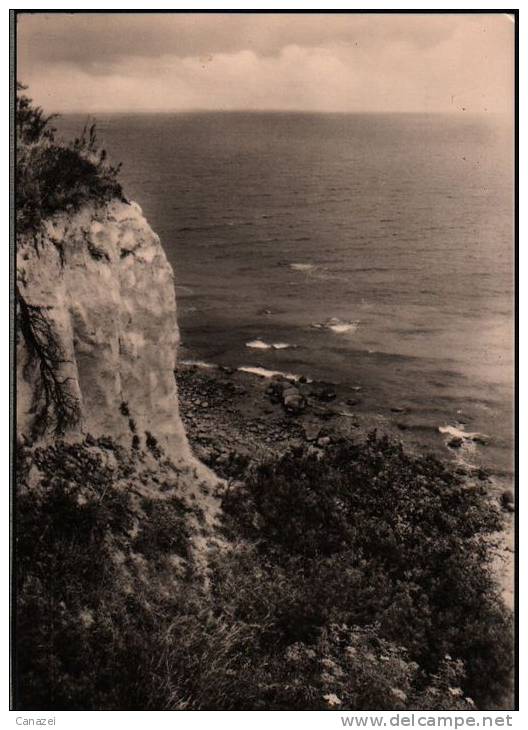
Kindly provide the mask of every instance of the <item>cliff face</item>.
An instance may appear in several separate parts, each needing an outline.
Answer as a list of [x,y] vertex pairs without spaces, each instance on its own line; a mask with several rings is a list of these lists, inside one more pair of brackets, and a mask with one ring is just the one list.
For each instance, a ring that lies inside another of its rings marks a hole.
[[32,437],[60,436],[67,438],[108,435],[124,446],[141,448],[158,443],[175,459],[189,459],[190,452],[179,415],[174,370],[179,338],[172,271],[159,241],[136,204],[114,202],[103,208],[86,207],[76,214],[60,214],[47,222],[42,234],[27,236],[17,244],[17,433]]

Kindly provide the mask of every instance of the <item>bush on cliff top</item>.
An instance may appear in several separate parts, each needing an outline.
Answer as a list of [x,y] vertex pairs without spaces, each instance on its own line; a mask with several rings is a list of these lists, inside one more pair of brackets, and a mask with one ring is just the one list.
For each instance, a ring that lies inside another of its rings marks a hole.
[[[259,467],[245,485],[231,488],[224,499],[230,548],[220,551],[210,564],[210,590],[205,591],[193,568],[188,508],[177,498],[136,500],[133,493],[140,482],[141,459],[116,449],[117,468],[110,469],[91,446],[58,444],[43,449],[19,451],[17,514],[17,706],[22,709],[338,709],[473,709],[470,696],[482,710],[497,706],[508,689],[511,670],[511,620],[493,584],[485,536],[498,527],[501,518],[479,490],[468,488],[437,460],[410,458],[398,445],[371,437],[365,443],[339,446],[322,461],[300,452]],[[41,471],[40,483],[29,487],[32,464]],[[117,477],[126,488],[116,489]]]
[[56,131],[50,123],[54,116],[46,116],[40,108],[33,105],[32,100],[23,93],[25,87],[18,83],[15,112],[16,134],[16,218],[18,234],[37,229],[43,220],[59,211],[77,211],[84,203],[103,204],[113,199],[125,200],[118,178],[120,166],[114,166],[108,163],[105,150],[98,148],[95,125],[84,129],[80,136],[70,143],[60,142],[56,136]]

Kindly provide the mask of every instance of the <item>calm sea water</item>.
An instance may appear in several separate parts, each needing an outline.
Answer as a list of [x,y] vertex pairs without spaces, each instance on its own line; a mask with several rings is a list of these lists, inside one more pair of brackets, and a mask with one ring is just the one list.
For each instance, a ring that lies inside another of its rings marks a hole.
[[[391,422],[391,406],[410,408],[405,418],[413,437],[449,454],[438,428],[447,426],[491,437],[486,447],[465,441],[465,461],[490,467],[507,479],[512,467],[513,335],[513,150],[510,130],[487,118],[416,115],[220,114],[115,115],[97,118],[99,135],[112,159],[123,162],[122,176],[127,194],[141,205],[153,228],[158,232],[175,272],[183,346],[186,356],[217,363],[266,367],[362,387],[362,408]],[[60,121],[61,132],[78,132],[85,119],[67,116]]]

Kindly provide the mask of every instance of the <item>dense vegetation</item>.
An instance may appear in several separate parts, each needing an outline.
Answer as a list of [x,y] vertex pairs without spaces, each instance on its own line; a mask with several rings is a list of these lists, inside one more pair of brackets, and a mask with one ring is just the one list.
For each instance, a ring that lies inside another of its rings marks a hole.
[[83,203],[89,202],[95,205],[105,203],[115,198],[125,200],[118,178],[119,168],[108,163],[105,150],[98,148],[95,125],[84,129],[80,136],[68,144],[57,139],[56,131],[51,124],[53,117],[45,115],[24,93],[25,86],[18,83],[15,112],[16,134],[16,221],[18,233],[37,230],[42,220],[59,211],[74,211],[79,209]]
[[[19,489],[17,499],[17,701],[20,708],[145,709],[468,709],[497,707],[509,689],[512,653],[511,620],[492,581],[486,535],[500,527],[500,513],[486,498],[483,488],[465,486],[459,477],[434,459],[409,457],[399,446],[373,436],[363,443],[337,445],[324,461],[300,451],[252,470],[245,483],[234,482],[224,495],[226,545],[210,562],[209,588],[203,582],[193,556],[193,528],[189,508],[173,490],[138,498],[142,454],[131,455],[108,442],[19,449]],[[110,467],[105,456],[109,449],[118,466]],[[34,467],[42,474],[35,486]]]
[[[288,586],[287,592],[263,610],[275,613],[277,635],[287,641],[313,642],[321,627],[333,624],[364,627],[375,622],[378,639],[404,646],[410,658],[431,675],[437,674],[446,655],[465,663],[464,693],[484,707],[500,702],[510,673],[512,653],[512,622],[496,589],[490,565],[490,541],[483,538],[500,529],[501,518],[497,507],[487,499],[484,486],[469,485],[449,467],[432,457],[417,458],[407,454],[401,445],[372,434],[363,444],[339,444],[321,460],[316,455],[288,454],[277,462],[260,466],[247,484],[227,493],[223,506],[230,517],[231,536],[243,535],[250,543],[271,584]],[[250,590],[264,605],[269,592],[255,584]],[[249,567],[236,557],[241,574]],[[241,596],[242,586],[232,593]]]

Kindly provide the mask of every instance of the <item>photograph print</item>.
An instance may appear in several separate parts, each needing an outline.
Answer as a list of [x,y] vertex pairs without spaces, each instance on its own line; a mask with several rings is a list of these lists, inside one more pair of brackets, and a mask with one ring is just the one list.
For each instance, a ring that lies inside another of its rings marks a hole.
[[12,11],[12,425],[12,708],[22,711],[111,710],[491,711],[516,709],[516,500],[516,11],[245,12],[25,11]]

